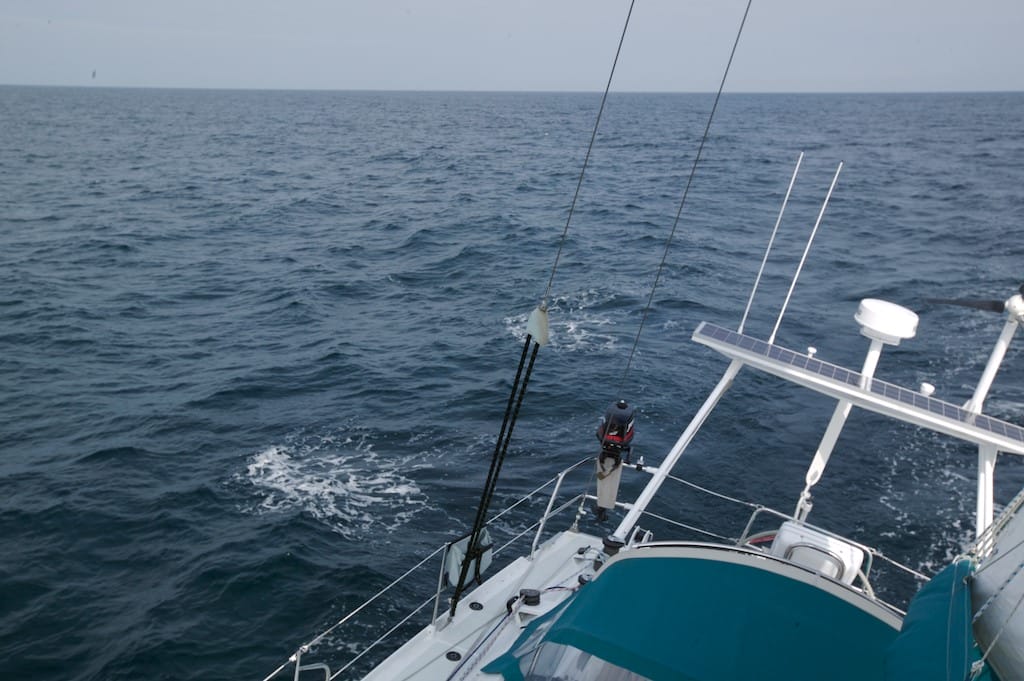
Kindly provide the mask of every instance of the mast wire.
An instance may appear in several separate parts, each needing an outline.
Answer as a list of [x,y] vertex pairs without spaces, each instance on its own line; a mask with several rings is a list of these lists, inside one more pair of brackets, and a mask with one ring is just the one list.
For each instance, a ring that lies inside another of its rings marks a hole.
[[719,103],[731,65],[733,61],[744,26],[753,0],[748,1],[736,35],[732,49],[709,115],[704,132],[697,150],[677,211],[670,234],[666,242],[661,261],[658,267],[655,279],[636,334],[617,393],[621,395],[632,364],[642,331],[649,315],[655,294],[666,263],[670,247],[680,222],[682,213],[705,145],[709,135],[711,125]]
[[[475,579],[479,580],[479,562],[486,549],[481,544],[483,530],[486,525],[486,515],[493,497],[501,470],[540,346],[539,342],[527,333],[520,361],[509,397],[504,418],[492,458],[490,467],[469,539],[450,607],[450,617],[454,617],[459,600],[468,586],[467,580],[471,563],[477,563]],[[601,101],[597,116],[573,198],[545,292],[540,304],[540,309],[545,309],[563,248],[567,239],[568,231],[594,144],[602,115],[635,3],[631,0],[628,13],[621,33],[612,67]],[[532,350],[524,372],[524,366],[532,343]]]
[[546,308],[555,275],[560,261],[560,257],[567,239],[569,229],[593,148],[601,119],[629,24],[635,1],[631,0],[626,19],[624,24],[608,79],[601,101],[590,140],[580,172],[567,218],[555,257],[547,286],[541,300],[541,307]]

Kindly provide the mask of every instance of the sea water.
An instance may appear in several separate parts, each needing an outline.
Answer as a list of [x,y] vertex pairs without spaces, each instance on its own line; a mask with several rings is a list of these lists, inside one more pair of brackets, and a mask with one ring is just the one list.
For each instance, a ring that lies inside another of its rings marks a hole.
[[[471,523],[505,406],[530,311],[544,294],[577,185],[600,98],[597,94],[290,92],[0,87],[0,677],[57,680],[262,678],[305,641]],[[623,396],[639,408],[637,450],[657,464],[727,363],[688,338],[702,319],[736,328],[799,152],[806,154],[746,332],[769,335],[839,162],[844,166],[777,337],[780,344],[858,369],[867,348],[852,318],[860,297],[884,297],[921,313],[918,337],[884,352],[877,375],[910,387],[928,380],[941,398],[960,404],[969,397],[1003,321],[995,314],[926,304],[931,297],[1008,298],[1024,279],[1024,94],[725,95],[677,223],[676,215],[712,101],[712,96],[611,93],[549,293],[552,342],[540,352],[496,495],[500,507],[596,449],[594,425],[608,403]],[[932,572],[972,537],[975,460],[969,448],[856,410],[815,493],[814,521],[868,543],[916,569]],[[746,370],[676,472],[725,493],[791,511],[832,405]],[[986,409],[997,417],[1024,422],[1024,359],[1013,345]],[[1004,455],[997,466],[997,501],[1004,504],[1024,483],[1024,467]],[[386,629],[382,616],[331,641],[342,659]],[[429,578],[422,593],[396,592],[385,601],[390,614],[404,613],[433,591]],[[664,266],[628,372],[626,365],[663,256]],[[635,494],[642,478],[624,479],[623,494]],[[587,516],[586,531],[608,531]]]

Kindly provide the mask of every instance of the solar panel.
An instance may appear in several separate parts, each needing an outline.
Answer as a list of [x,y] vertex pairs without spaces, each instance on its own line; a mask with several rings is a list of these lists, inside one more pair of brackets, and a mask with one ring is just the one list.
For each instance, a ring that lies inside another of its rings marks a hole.
[[[739,348],[789,366],[850,386],[859,387],[864,377],[859,373],[816,359],[804,353],[798,353],[704,321],[693,334],[696,340],[703,338]],[[987,416],[973,413],[953,404],[872,377],[868,386],[869,392],[890,401],[899,403],[913,409],[928,412],[973,428],[1009,439],[1024,445],[1024,428]]]

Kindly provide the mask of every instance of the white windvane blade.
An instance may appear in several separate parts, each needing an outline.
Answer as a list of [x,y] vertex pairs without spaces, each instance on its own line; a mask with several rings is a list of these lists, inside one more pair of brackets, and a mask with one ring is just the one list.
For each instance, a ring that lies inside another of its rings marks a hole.
[[548,315],[547,308],[542,306],[537,306],[530,314],[527,325],[527,331],[538,345],[545,346],[549,341]]

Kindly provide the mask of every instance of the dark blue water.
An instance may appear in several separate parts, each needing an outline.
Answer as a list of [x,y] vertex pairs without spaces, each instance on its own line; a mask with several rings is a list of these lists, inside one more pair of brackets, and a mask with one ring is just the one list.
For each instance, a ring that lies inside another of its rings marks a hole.
[[[261,679],[304,641],[441,543],[468,528],[518,357],[526,316],[543,293],[596,112],[598,95],[243,92],[3,88],[0,98],[0,677],[40,679]],[[838,161],[846,164],[778,339],[789,347],[816,346],[822,359],[858,366],[866,346],[852,319],[859,297],[886,297],[922,312],[919,337],[884,355],[878,376],[911,386],[928,379],[950,402],[966,401],[1003,321],[998,316],[924,305],[926,296],[1008,297],[1024,277],[1024,94],[725,96],[623,393],[641,407],[638,447],[656,463],[726,364],[688,338],[699,320],[736,326],[797,155],[808,153],[748,332],[766,337]],[[612,95],[552,292],[553,343],[541,352],[498,493],[504,502],[592,451],[594,421],[615,394],[712,99],[707,95]],[[974,461],[969,448],[856,412],[817,491],[814,518],[926,571],[954,554],[972,532]],[[679,472],[725,492],[791,510],[831,406],[752,374],[740,380]],[[1017,423],[1024,421],[1024,357],[1013,347],[987,410]],[[1003,456],[997,469],[1000,502],[1024,485],[1024,466]]]

